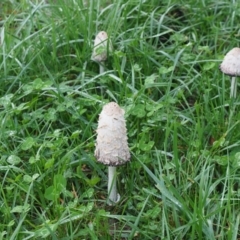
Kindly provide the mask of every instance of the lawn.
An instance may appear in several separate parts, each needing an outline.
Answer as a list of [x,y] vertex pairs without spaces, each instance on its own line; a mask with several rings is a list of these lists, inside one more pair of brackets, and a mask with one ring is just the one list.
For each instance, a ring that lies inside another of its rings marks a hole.
[[[233,0],[180,0],[88,0],[1,0],[0,7],[0,196],[0,240],[45,239],[63,240],[80,239],[104,240],[111,239],[164,240],[172,239],[181,240],[240,240],[240,91],[239,84],[236,98],[230,98],[230,77],[222,73],[219,68],[225,54],[239,45],[240,2]],[[114,101],[125,111],[125,115],[131,161],[117,168],[117,188],[121,196],[120,201],[112,205],[108,204],[107,184],[108,180],[107,167],[97,161],[94,155],[99,115],[104,105]],[[113,46],[104,64],[104,71],[99,71],[99,64],[91,59],[95,37],[99,31],[106,31]]]

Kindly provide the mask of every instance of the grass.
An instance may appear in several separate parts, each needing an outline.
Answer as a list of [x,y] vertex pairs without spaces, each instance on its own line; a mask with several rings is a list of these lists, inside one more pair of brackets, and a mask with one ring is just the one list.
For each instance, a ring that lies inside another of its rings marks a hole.
[[[0,4],[0,82],[0,174],[1,178],[0,191],[0,239],[151,239],[209,239],[236,240],[240,238],[239,192],[240,166],[239,97],[233,100],[229,99],[230,89],[230,79],[219,71],[219,65],[227,52],[238,45],[239,36],[238,29],[240,6],[237,1],[187,1],[165,0],[136,1],[130,0],[100,1],[64,0],[53,1],[27,0],[2,0]],[[118,168],[118,187],[122,200],[114,206],[107,206],[107,168],[95,161],[94,152],[98,117],[103,105],[110,101],[115,101],[125,109],[131,157],[131,163]],[[106,63],[106,72],[98,74],[99,65],[91,60],[93,40],[99,30],[105,30],[111,38],[114,48]]]

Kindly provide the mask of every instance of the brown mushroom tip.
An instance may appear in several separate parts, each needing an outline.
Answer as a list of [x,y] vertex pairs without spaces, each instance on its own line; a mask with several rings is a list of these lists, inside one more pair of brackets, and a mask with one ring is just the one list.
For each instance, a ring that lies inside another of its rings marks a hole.
[[95,154],[97,161],[109,166],[117,166],[122,165],[129,161],[130,161],[130,153],[127,140],[127,134],[126,125],[124,117],[124,111],[118,104],[114,102],[110,102],[104,106],[99,116],[96,145]]
[[228,75],[231,76],[240,76],[240,48],[236,47],[235,47],[226,54],[219,68],[223,73]]
[[109,38],[108,37],[108,36],[106,32],[104,31],[100,31],[97,35],[96,37],[102,40],[103,41]]
[[103,107],[103,112],[108,115],[124,115],[125,111],[121,108],[120,107],[117,103],[113,102],[111,102],[107,104]]

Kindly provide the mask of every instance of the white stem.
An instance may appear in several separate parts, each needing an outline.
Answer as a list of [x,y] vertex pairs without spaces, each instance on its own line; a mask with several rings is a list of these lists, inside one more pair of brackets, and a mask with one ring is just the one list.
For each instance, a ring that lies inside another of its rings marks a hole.
[[231,85],[230,94],[230,98],[236,98],[237,88],[237,84],[236,77],[233,76],[231,80]]
[[[105,73],[103,72],[105,71],[103,62],[100,62],[99,65],[99,73],[101,74]],[[103,96],[103,87],[102,86],[100,87],[101,91],[101,95]]]
[[104,73],[105,69],[104,68],[104,64],[103,63],[99,63],[99,72],[100,74]]
[[120,199],[120,197],[117,192],[116,177],[116,167],[109,166],[108,169],[108,197],[109,201],[108,204],[111,205],[118,202]]

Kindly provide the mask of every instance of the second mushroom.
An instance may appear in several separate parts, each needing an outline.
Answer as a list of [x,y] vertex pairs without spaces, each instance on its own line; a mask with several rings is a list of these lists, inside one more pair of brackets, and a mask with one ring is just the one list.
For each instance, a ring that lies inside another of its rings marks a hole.
[[223,61],[220,66],[220,70],[225,74],[231,76],[231,85],[230,94],[230,98],[236,98],[237,88],[237,84],[236,77],[239,76],[240,76],[240,48],[236,47],[227,53],[223,60]]
[[94,62],[95,60],[99,65],[99,71],[101,75],[104,71],[104,63],[107,59],[108,53],[112,51],[112,46],[111,42],[108,38],[108,36],[106,32],[104,31],[100,31],[96,36],[94,41],[94,45],[93,52],[91,58]]

